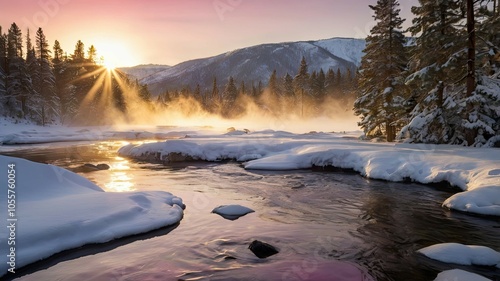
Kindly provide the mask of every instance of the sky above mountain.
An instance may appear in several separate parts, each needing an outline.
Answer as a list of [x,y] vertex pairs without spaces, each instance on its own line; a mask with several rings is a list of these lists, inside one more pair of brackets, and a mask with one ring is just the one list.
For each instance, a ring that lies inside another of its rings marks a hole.
[[[20,0],[13,1],[1,0],[0,21],[2,32],[6,33],[13,21],[22,29],[24,36],[29,27],[33,38],[38,27],[42,27],[50,45],[59,40],[64,50],[71,54],[78,39],[82,40],[87,49],[92,43],[100,55],[117,66],[129,66],[146,63],[166,64],[173,65],[186,60],[211,56],[235,49],[259,44],[289,41],[312,40],[336,37],[365,38],[374,24],[371,11],[368,5],[376,5],[376,0],[275,0],[271,1],[257,0],[150,0],[146,1],[130,0]],[[400,0],[401,16],[407,18],[406,27],[411,21],[410,7],[419,3],[415,0]]]

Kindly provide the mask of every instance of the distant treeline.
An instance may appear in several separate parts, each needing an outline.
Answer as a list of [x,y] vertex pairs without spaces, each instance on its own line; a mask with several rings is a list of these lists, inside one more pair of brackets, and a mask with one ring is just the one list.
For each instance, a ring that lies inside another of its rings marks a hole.
[[172,106],[184,106],[186,111],[190,110],[189,102],[199,104],[202,110],[210,113],[217,114],[225,118],[234,118],[244,115],[255,106],[275,116],[281,116],[294,115],[306,118],[335,114],[338,112],[331,112],[332,108],[328,106],[333,103],[342,105],[343,109],[350,111],[356,96],[356,74],[349,69],[344,74],[339,70],[329,69],[326,73],[322,70],[309,72],[307,62],[303,56],[296,75],[292,76],[288,73],[282,77],[277,76],[276,69],[272,72],[266,84],[261,81],[257,83],[248,84],[243,81],[235,81],[231,75],[225,85],[219,85],[217,79],[213,77],[213,83],[211,89],[201,89],[199,84],[193,89],[188,87],[178,90],[167,91],[159,95],[156,100],[157,104],[164,108]]

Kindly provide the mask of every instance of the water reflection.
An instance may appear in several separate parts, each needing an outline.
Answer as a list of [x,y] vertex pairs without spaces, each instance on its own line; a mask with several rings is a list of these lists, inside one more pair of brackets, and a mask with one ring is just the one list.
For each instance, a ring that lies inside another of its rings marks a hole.
[[105,182],[101,187],[106,191],[115,192],[127,192],[136,190],[135,186],[135,182],[134,174],[130,171],[131,169],[129,160],[118,156],[116,156],[109,160],[110,170],[109,168],[108,173],[102,174],[95,173],[95,174],[90,176],[90,178],[99,183]]
[[135,190],[133,182],[133,178],[128,175],[127,172],[117,171],[112,171],[110,175],[110,181],[104,185],[107,191],[116,192],[124,192],[133,191]]
[[[356,175],[333,173],[315,173],[308,171],[271,172],[259,171],[246,171],[234,163],[217,164],[211,163],[182,165],[171,167],[130,161],[116,156],[117,144],[107,144],[97,150],[95,145],[80,148],[78,158],[71,158],[72,154],[52,154],[58,150],[28,151],[17,155],[28,158],[43,155],[45,161],[67,167],[89,163],[108,163],[112,169],[83,174],[88,178],[109,191],[147,190],[164,190],[181,197],[187,205],[183,219],[178,228],[168,234],[125,244],[110,251],[65,261],[22,278],[22,280],[164,280],[270,280],[256,276],[271,273],[284,262],[297,261],[299,265],[311,261],[347,261],[363,265],[379,280],[433,280],[438,272],[456,266],[423,259],[415,254],[415,250],[434,243],[451,242],[484,245],[497,249],[500,241],[498,220],[479,218],[449,212],[441,207],[441,203],[450,193],[414,184],[390,183],[365,179]],[[210,213],[215,206],[234,203],[244,205],[257,211],[237,221],[229,221]],[[254,238],[280,247],[280,255],[261,261],[248,251],[248,245]],[[499,269],[466,268],[496,281],[500,275]]]

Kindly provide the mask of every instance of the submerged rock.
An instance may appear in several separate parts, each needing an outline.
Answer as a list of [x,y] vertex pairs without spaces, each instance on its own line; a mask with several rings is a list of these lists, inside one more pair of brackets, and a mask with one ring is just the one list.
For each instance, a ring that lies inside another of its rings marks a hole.
[[96,165],[96,167],[100,170],[106,170],[110,169],[110,166],[107,164],[101,164],[103,163]]
[[85,164],[73,169],[73,172],[81,173],[85,173],[97,171],[102,170],[106,170],[110,169],[110,166],[106,164],[100,164],[96,165],[88,163]]
[[230,220],[235,220],[242,216],[243,216],[249,213],[255,212],[255,211],[247,207],[246,207],[239,205],[220,205],[222,206],[217,207],[212,210],[212,213],[214,213],[218,214],[224,218]]
[[258,241],[259,240],[254,240],[249,246],[248,248],[259,258],[263,259],[276,254],[279,253],[279,250],[273,246],[264,242]]

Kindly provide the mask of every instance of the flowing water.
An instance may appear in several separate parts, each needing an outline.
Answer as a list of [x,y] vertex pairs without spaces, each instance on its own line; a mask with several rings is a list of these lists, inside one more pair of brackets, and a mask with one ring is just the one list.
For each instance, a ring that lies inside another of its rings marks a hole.
[[[81,174],[108,191],[164,190],[183,198],[186,207],[184,218],[177,226],[100,245],[92,245],[63,253],[25,268],[19,280],[266,280],[277,268],[290,267],[289,274],[282,280],[302,280],[317,267],[337,260],[355,263],[365,268],[378,280],[433,280],[439,271],[460,268],[481,274],[493,280],[500,280],[500,269],[484,267],[466,267],[435,262],[419,255],[415,251],[423,247],[438,243],[450,242],[484,245],[500,250],[500,219],[477,217],[448,211],[441,207],[442,201],[451,195],[451,191],[410,183],[392,183],[367,179],[355,174],[334,172],[322,172],[305,170],[280,172],[246,171],[237,163],[186,163],[170,166],[136,162],[117,156],[116,151],[123,143],[119,142],[102,142],[37,146],[2,153],[48,163],[75,170],[84,163],[108,163],[112,169]],[[255,212],[233,221],[227,220],[210,212],[213,208],[226,204],[239,204],[252,208]],[[254,238],[279,247],[280,253],[267,259],[258,259],[246,248]]]

